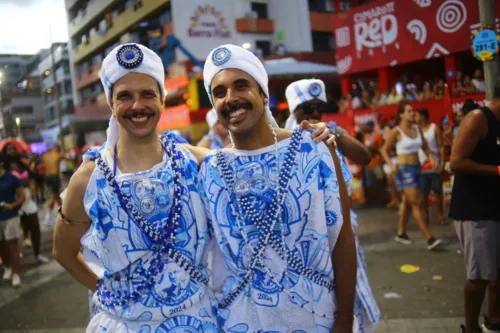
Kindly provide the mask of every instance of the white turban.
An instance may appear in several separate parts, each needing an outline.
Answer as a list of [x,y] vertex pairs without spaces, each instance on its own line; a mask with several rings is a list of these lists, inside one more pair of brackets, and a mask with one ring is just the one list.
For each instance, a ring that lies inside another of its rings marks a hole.
[[[111,93],[114,85],[120,78],[130,73],[139,73],[148,75],[154,78],[158,82],[162,101],[166,94],[164,84],[165,78],[163,64],[161,58],[154,52],[143,45],[131,43],[120,45],[115,48],[107,55],[102,64],[101,71],[101,81],[103,85],[108,104],[111,105],[112,99]],[[113,147],[117,144],[119,135],[118,128],[118,121],[113,115],[110,119],[107,134],[106,147]]]
[[[213,106],[213,101],[211,93],[211,83],[216,74],[225,69],[240,69],[253,77],[257,82],[267,97],[269,97],[268,80],[268,75],[261,61],[251,52],[241,47],[235,45],[227,44],[218,47],[211,51],[205,63],[203,74],[205,88]],[[278,127],[278,126],[271,112],[268,103],[265,107],[266,116],[271,126]]]
[[218,121],[218,117],[216,112],[214,108],[212,108],[206,115],[206,121],[210,128],[211,130]]
[[289,129],[293,129],[298,126],[296,118],[294,114],[295,110],[297,106],[303,103],[310,101],[314,99],[318,99],[324,102],[327,102],[326,94],[325,89],[325,85],[323,81],[318,79],[303,79],[292,83],[287,87],[285,93],[289,107],[290,115],[285,124],[285,128]]

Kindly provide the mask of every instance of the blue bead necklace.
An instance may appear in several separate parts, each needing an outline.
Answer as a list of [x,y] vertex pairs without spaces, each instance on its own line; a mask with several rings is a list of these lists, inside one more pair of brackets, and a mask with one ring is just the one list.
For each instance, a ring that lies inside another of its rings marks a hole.
[[[301,258],[287,249],[283,229],[281,227],[281,239],[273,232],[275,224],[282,218],[281,214],[284,201],[292,175],[297,163],[297,158],[303,132],[299,129],[295,129],[289,148],[286,154],[282,172],[278,171],[279,177],[278,186],[267,212],[257,211],[247,195],[235,195],[237,206],[230,193],[234,193],[234,173],[236,169],[233,165],[233,173],[230,170],[221,150],[216,153],[218,171],[225,183],[232,213],[236,220],[244,241],[252,251],[253,255],[249,269],[236,289],[227,294],[219,305],[220,309],[229,307],[246,286],[252,282],[255,275],[255,267],[258,263],[265,268],[273,282],[294,301],[296,296],[289,292],[280,281],[286,282],[287,266],[319,285],[324,287],[330,292],[334,290],[334,283],[324,278],[321,273],[306,267]],[[262,255],[267,244],[272,247],[285,263],[283,277],[279,276],[262,263]],[[261,233],[257,247],[253,249],[243,227],[244,223],[240,220],[241,216],[252,221]],[[332,314],[321,314],[313,309],[309,309],[302,304],[300,306],[313,314],[326,318],[333,318]],[[268,224],[265,219],[271,215],[272,222]],[[275,157],[276,161],[279,171],[278,157]],[[276,147],[275,155],[278,156]]]
[[[226,309],[253,279],[255,274],[255,269],[257,264],[261,263],[262,256],[273,232],[275,225],[283,218],[281,213],[286,193],[288,192],[288,185],[292,176],[297,154],[302,137],[302,131],[298,129],[294,131],[286,156],[284,166],[279,175],[278,186],[273,196],[272,201],[267,210],[266,214],[253,212],[245,217],[256,225],[261,233],[256,247],[252,249],[243,226],[245,222],[240,220],[241,217],[251,204],[246,196],[236,195],[236,206],[232,197],[234,193],[234,177],[235,167],[232,172],[229,167],[222,151],[218,151],[216,155],[218,170],[225,182],[232,212],[243,237],[243,241],[251,248],[253,254],[252,258],[249,262],[249,268],[236,288],[224,297],[219,306]],[[265,223],[263,216],[270,216],[272,223]],[[277,147],[277,139],[275,135],[275,155],[278,156]]]
[[[135,283],[133,287],[134,291],[130,293],[122,290],[130,288],[130,281],[122,270],[114,273],[105,280],[99,279],[96,292],[101,303],[107,307],[125,306],[130,301],[137,302],[142,296],[153,288],[169,259],[173,261],[188,273],[192,279],[207,286],[210,280],[196,268],[190,259],[176,251],[174,246],[182,210],[183,196],[188,194],[181,181],[181,177],[184,179],[183,158],[174,140],[170,134],[166,134],[159,139],[164,152],[171,163],[174,181],[173,202],[167,222],[164,228],[158,232],[148,222],[135,208],[130,198],[123,194],[115,179],[117,168],[117,158],[116,145],[114,152],[114,166],[112,171],[99,153],[95,160],[96,164],[103,174],[108,184],[118,199],[120,205],[127,214],[148,237],[151,241],[153,254],[151,260],[149,269],[138,268],[134,273],[144,277],[141,281]],[[111,289],[105,284],[106,280],[111,281]]]

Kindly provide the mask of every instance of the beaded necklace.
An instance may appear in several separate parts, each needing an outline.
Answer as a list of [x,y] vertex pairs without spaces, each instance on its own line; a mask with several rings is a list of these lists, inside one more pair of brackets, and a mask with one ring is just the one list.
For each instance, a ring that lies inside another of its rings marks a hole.
[[[282,218],[282,209],[292,172],[296,164],[296,158],[303,132],[299,129],[295,129],[292,138],[291,143],[285,157],[284,170],[280,172],[277,140],[274,130],[275,142],[275,149],[274,153],[279,175],[278,185],[268,212],[276,212],[276,214],[259,212],[252,204],[246,195],[236,195],[237,206],[235,206],[230,193],[234,193],[234,175],[236,168],[233,163],[233,172],[230,171],[222,151],[216,153],[218,170],[221,175],[228,193],[231,211],[236,220],[237,225],[242,235],[243,240],[252,251],[253,255],[249,269],[236,289],[227,294],[219,304],[219,308],[227,308],[236,298],[246,286],[253,281],[255,267],[258,262],[265,268],[273,282],[293,300],[297,301],[294,295],[287,290],[281,281],[287,282],[288,265],[300,274],[326,289],[330,292],[334,290],[334,283],[323,278],[321,274],[305,266],[302,259],[287,249],[284,228],[281,226],[281,239],[272,232],[278,219]],[[270,245],[282,259],[285,264],[282,278],[270,270],[261,260],[266,245]],[[256,248],[251,246],[240,216],[251,220],[257,228],[262,233]],[[301,304],[300,307],[316,315],[326,318],[334,318],[333,314],[322,314]],[[271,224],[265,223],[265,217],[270,215],[273,220]],[[233,155],[237,155],[233,145]]]
[[[153,288],[169,258],[189,274],[191,278],[201,284],[208,285],[209,279],[192,264],[189,259],[179,253],[174,246],[182,210],[183,194],[187,194],[181,181],[181,176],[184,176],[182,157],[173,138],[167,133],[160,140],[164,152],[171,162],[174,184],[173,202],[167,222],[160,232],[156,231],[138,211],[134,206],[130,198],[123,194],[115,178],[117,167],[117,161],[116,146],[114,152],[114,165],[113,173],[100,154],[95,159],[96,164],[103,174],[108,184],[112,189],[122,208],[132,220],[149,238],[152,242],[152,248],[153,254],[148,271],[141,267],[136,269],[135,273],[145,278],[141,281],[134,283],[134,291],[130,293],[123,291],[118,288],[107,288],[104,279],[100,279],[97,284],[97,294],[102,304],[108,307],[124,306],[130,301],[137,302],[142,295]],[[130,287],[130,282],[127,276],[121,271],[117,271],[108,278],[111,283],[116,283],[124,287]]]
[[[249,212],[252,205],[246,196],[236,196],[237,207],[231,199],[231,193],[234,193],[234,174],[229,169],[227,162],[222,151],[218,151],[216,155],[218,170],[226,184],[227,192],[230,197],[229,201],[233,215],[235,216],[237,225],[240,230],[245,243],[249,246],[253,253],[253,257],[249,262],[249,268],[239,284],[234,291],[230,292],[220,303],[220,307],[225,308],[229,306],[239,294],[253,278],[255,269],[258,263],[261,263],[261,258],[272,234],[275,226],[282,217],[281,212],[289,182],[292,176],[293,165],[299,148],[302,136],[302,130],[295,130],[287,153],[284,167],[279,174],[278,187],[273,196],[272,201],[265,215],[271,217],[271,223],[265,223],[263,214],[251,212],[245,217],[254,223],[261,233],[256,247],[252,248],[249,242],[248,237],[243,227],[244,222],[240,221],[240,215],[245,215],[243,211]],[[275,157],[278,156],[277,145],[277,138],[274,133],[275,141]],[[240,206],[243,214],[238,214],[238,209]]]

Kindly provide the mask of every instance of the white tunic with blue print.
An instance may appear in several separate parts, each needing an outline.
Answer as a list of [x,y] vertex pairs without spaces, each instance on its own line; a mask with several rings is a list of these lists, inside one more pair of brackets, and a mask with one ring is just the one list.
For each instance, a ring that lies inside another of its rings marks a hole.
[[[93,304],[97,312],[91,320],[86,332],[166,332],[217,332],[215,312],[210,292],[206,285],[192,279],[188,273],[177,265],[173,260],[167,259],[157,274],[153,287],[142,291],[138,301],[130,301],[123,305],[115,306],[106,305],[96,292],[93,297]],[[101,281],[113,294],[108,296],[137,292],[137,284],[144,280],[155,268],[150,266],[154,253],[151,242],[146,235],[122,208],[104,177],[103,172],[96,166],[89,182],[84,199],[85,209],[92,221],[90,229],[81,239],[84,260]],[[164,154],[164,160],[149,170],[133,174],[124,174],[117,172],[116,179],[123,194],[129,197],[140,214],[158,231],[164,227],[172,206],[173,178],[171,163]],[[184,175],[181,181],[186,190],[183,194],[182,217],[177,232],[175,249],[204,275],[209,275],[204,269],[204,254],[208,238],[208,232],[203,206],[197,190],[197,163],[193,156],[183,148],[179,148],[182,154]],[[110,167],[113,168],[112,150],[101,150],[100,154]],[[115,281],[114,277],[117,273],[125,276],[125,281]]]
[[[259,332],[329,332],[334,323],[335,299],[334,291],[315,283],[289,266],[284,276],[284,261],[271,246],[267,246],[263,258],[265,265],[256,266],[253,282],[226,308],[218,309],[219,323],[224,332],[242,333]],[[331,256],[343,222],[342,218],[338,183],[333,162],[328,149],[323,143],[317,144],[311,139],[310,134],[304,132],[295,167],[285,198],[282,223],[275,226],[275,234],[279,237],[285,234],[287,251],[300,258],[306,267],[320,273],[322,279],[332,282],[334,278],[331,260]],[[217,243],[213,258],[213,277],[219,301],[239,284],[242,274],[247,271],[248,261],[252,255],[244,241],[230,206],[230,200],[234,200],[234,195],[226,191],[217,167],[215,156],[208,156],[200,171],[200,188],[208,212],[209,224]],[[249,198],[263,210],[267,209],[277,183],[276,161],[274,151],[275,145],[252,151],[236,150],[236,159],[231,149],[223,149],[231,172],[236,168],[235,181],[239,188],[247,189]],[[244,228],[252,244],[260,235],[260,231],[247,218]],[[290,139],[278,142],[280,164],[283,164]]]

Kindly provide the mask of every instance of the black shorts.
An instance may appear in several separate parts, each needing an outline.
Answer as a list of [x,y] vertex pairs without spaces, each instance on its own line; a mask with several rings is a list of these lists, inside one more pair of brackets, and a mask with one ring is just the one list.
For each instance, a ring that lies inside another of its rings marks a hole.
[[431,189],[433,193],[437,194],[441,194],[443,191],[443,184],[442,177],[440,174],[433,172],[423,172],[422,174],[420,186],[422,194],[426,197],[429,196]]
[[46,186],[49,188],[51,193],[54,194],[60,194],[60,189],[61,181],[59,176],[53,175],[48,175],[44,178]]

